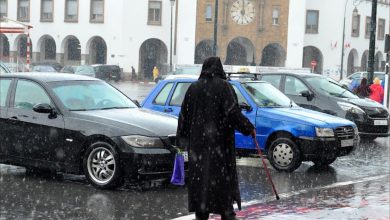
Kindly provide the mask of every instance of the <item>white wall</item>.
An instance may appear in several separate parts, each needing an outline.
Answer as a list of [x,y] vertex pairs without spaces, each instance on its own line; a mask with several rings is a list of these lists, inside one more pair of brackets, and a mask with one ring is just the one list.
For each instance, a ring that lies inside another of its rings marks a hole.
[[195,49],[196,23],[197,0],[179,0],[178,19],[178,24],[177,31],[178,29],[177,38],[177,53],[176,57],[177,64],[194,64]]
[[[65,0],[55,0],[54,9],[54,22],[40,22],[40,1],[36,0],[31,0],[30,13],[30,23],[34,28],[30,30],[30,35],[33,48],[33,52],[40,52],[38,45],[39,39],[45,35],[49,35],[53,37],[56,43],[56,49],[57,53],[64,53],[64,40],[67,36],[72,35],[76,36],[80,40],[82,54],[87,54],[88,50],[89,40],[95,36],[100,36],[105,40],[107,47],[107,64],[119,64],[126,72],[130,72],[130,67],[134,66],[138,72],[139,57],[139,51],[143,42],[151,38],[155,38],[163,41],[167,49],[167,65],[169,64],[171,7],[170,1],[166,0],[162,0],[162,24],[157,26],[151,25],[147,25],[148,13],[148,1],[122,0],[105,0],[105,14],[104,23],[89,23],[90,9],[90,0],[79,0],[79,17],[77,23],[68,23],[64,22],[64,10]],[[193,52],[187,51],[194,51],[196,12],[196,0],[181,0],[179,7],[179,15],[183,18],[179,20],[178,27],[177,58],[172,60],[174,65],[176,61],[180,63],[193,63]],[[8,17],[15,20],[17,19],[17,0],[8,0]],[[15,41],[18,35],[16,34],[7,34],[10,44],[10,50],[15,51],[17,47]]]
[[[369,39],[365,38],[365,24],[366,16],[371,16],[371,2],[363,0],[359,1],[349,0],[326,0],[326,3],[322,0],[298,1],[300,0],[290,0],[288,45],[286,66],[293,67],[301,67],[303,55],[303,46],[313,46],[318,48],[321,52],[323,56],[323,73],[338,79],[340,72],[340,68],[342,47],[344,8],[346,2],[347,4],[346,10],[345,35],[345,44],[349,44],[351,48],[345,48],[343,72],[345,77],[347,69],[348,55],[352,49],[356,49],[358,54],[356,67],[360,67],[360,63],[363,52],[369,49]],[[318,34],[305,34],[306,10],[319,10],[319,30]],[[377,19],[381,18],[386,20],[385,29],[385,33],[389,33],[390,11],[390,6],[382,4],[378,4],[377,13]],[[360,33],[358,38],[351,37],[352,25],[352,15],[355,5],[360,15]],[[376,49],[375,53],[379,51],[383,53],[384,41],[376,39]],[[304,36],[302,39],[302,32]]]
[[289,14],[288,23],[288,31],[287,48],[286,67],[302,67],[302,62],[304,42],[305,25],[304,25],[306,17],[306,0],[290,0]]

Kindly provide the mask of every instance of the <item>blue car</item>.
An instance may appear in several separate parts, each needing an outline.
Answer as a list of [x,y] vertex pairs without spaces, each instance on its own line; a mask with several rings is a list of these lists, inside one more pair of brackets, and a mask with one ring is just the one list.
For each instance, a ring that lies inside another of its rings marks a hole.
[[[328,165],[335,161],[337,157],[347,155],[355,148],[358,143],[359,139],[356,126],[353,122],[337,117],[299,107],[286,96],[277,89],[267,82],[248,80],[229,80],[235,90],[240,106],[243,110],[243,114],[255,125],[257,134],[257,139],[261,148],[267,155],[272,166],[277,170],[291,172],[298,168],[303,161],[312,161],[317,165]],[[179,79],[165,80],[160,81],[142,103],[141,107],[173,115],[178,116],[180,112],[182,102],[186,92],[192,82],[196,81],[196,79]],[[236,149],[240,152],[254,153],[256,149],[252,139],[236,131]]]

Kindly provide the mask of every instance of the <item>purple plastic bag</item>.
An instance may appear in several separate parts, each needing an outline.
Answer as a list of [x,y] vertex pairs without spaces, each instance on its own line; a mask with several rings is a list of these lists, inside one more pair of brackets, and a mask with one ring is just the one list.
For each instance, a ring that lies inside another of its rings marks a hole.
[[184,157],[181,153],[177,153],[175,156],[175,159],[173,173],[170,182],[175,185],[179,185],[181,186],[185,184],[184,182],[185,178],[184,165]]

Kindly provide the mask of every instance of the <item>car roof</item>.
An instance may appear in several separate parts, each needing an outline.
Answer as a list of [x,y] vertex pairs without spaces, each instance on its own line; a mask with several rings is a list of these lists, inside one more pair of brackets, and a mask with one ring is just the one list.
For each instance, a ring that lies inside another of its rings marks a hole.
[[261,73],[261,75],[273,75],[271,74],[280,75],[289,75],[306,76],[321,76],[325,77],[323,75],[312,73],[296,72],[263,72],[265,73]]
[[98,80],[98,79],[85,76],[81,75],[72,74],[64,73],[42,72],[19,72],[17,73],[11,73],[13,74],[8,73],[0,75],[0,77],[5,78],[21,78],[35,80],[43,82],[67,81],[85,80],[96,81]]
[[[165,79],[160,81],[169,82],[194,82],[198,80],[198,77],[194,78],[184,77],[176,77],[178,78],[169,79]],[[267,83],[269,82],[257,80],[251,80],[247,78],[243,78],[245,79],[231,79],[227,81],[231,82],[235,82],[244,83],[250,82],[248,83],[254,82]]]

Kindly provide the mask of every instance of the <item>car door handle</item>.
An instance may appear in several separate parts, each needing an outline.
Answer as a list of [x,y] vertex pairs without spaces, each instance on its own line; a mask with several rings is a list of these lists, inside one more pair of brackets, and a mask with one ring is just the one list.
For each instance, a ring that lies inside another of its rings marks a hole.
[[24,115],[18,115],[18,117],[27,118],[30,116]]
[[171,108],[166,108],[168,109],[164,109],[164,112],[173,112],[173,109]]
[[14,116],[7,119],[14,121],[19,121],[18,117]]

